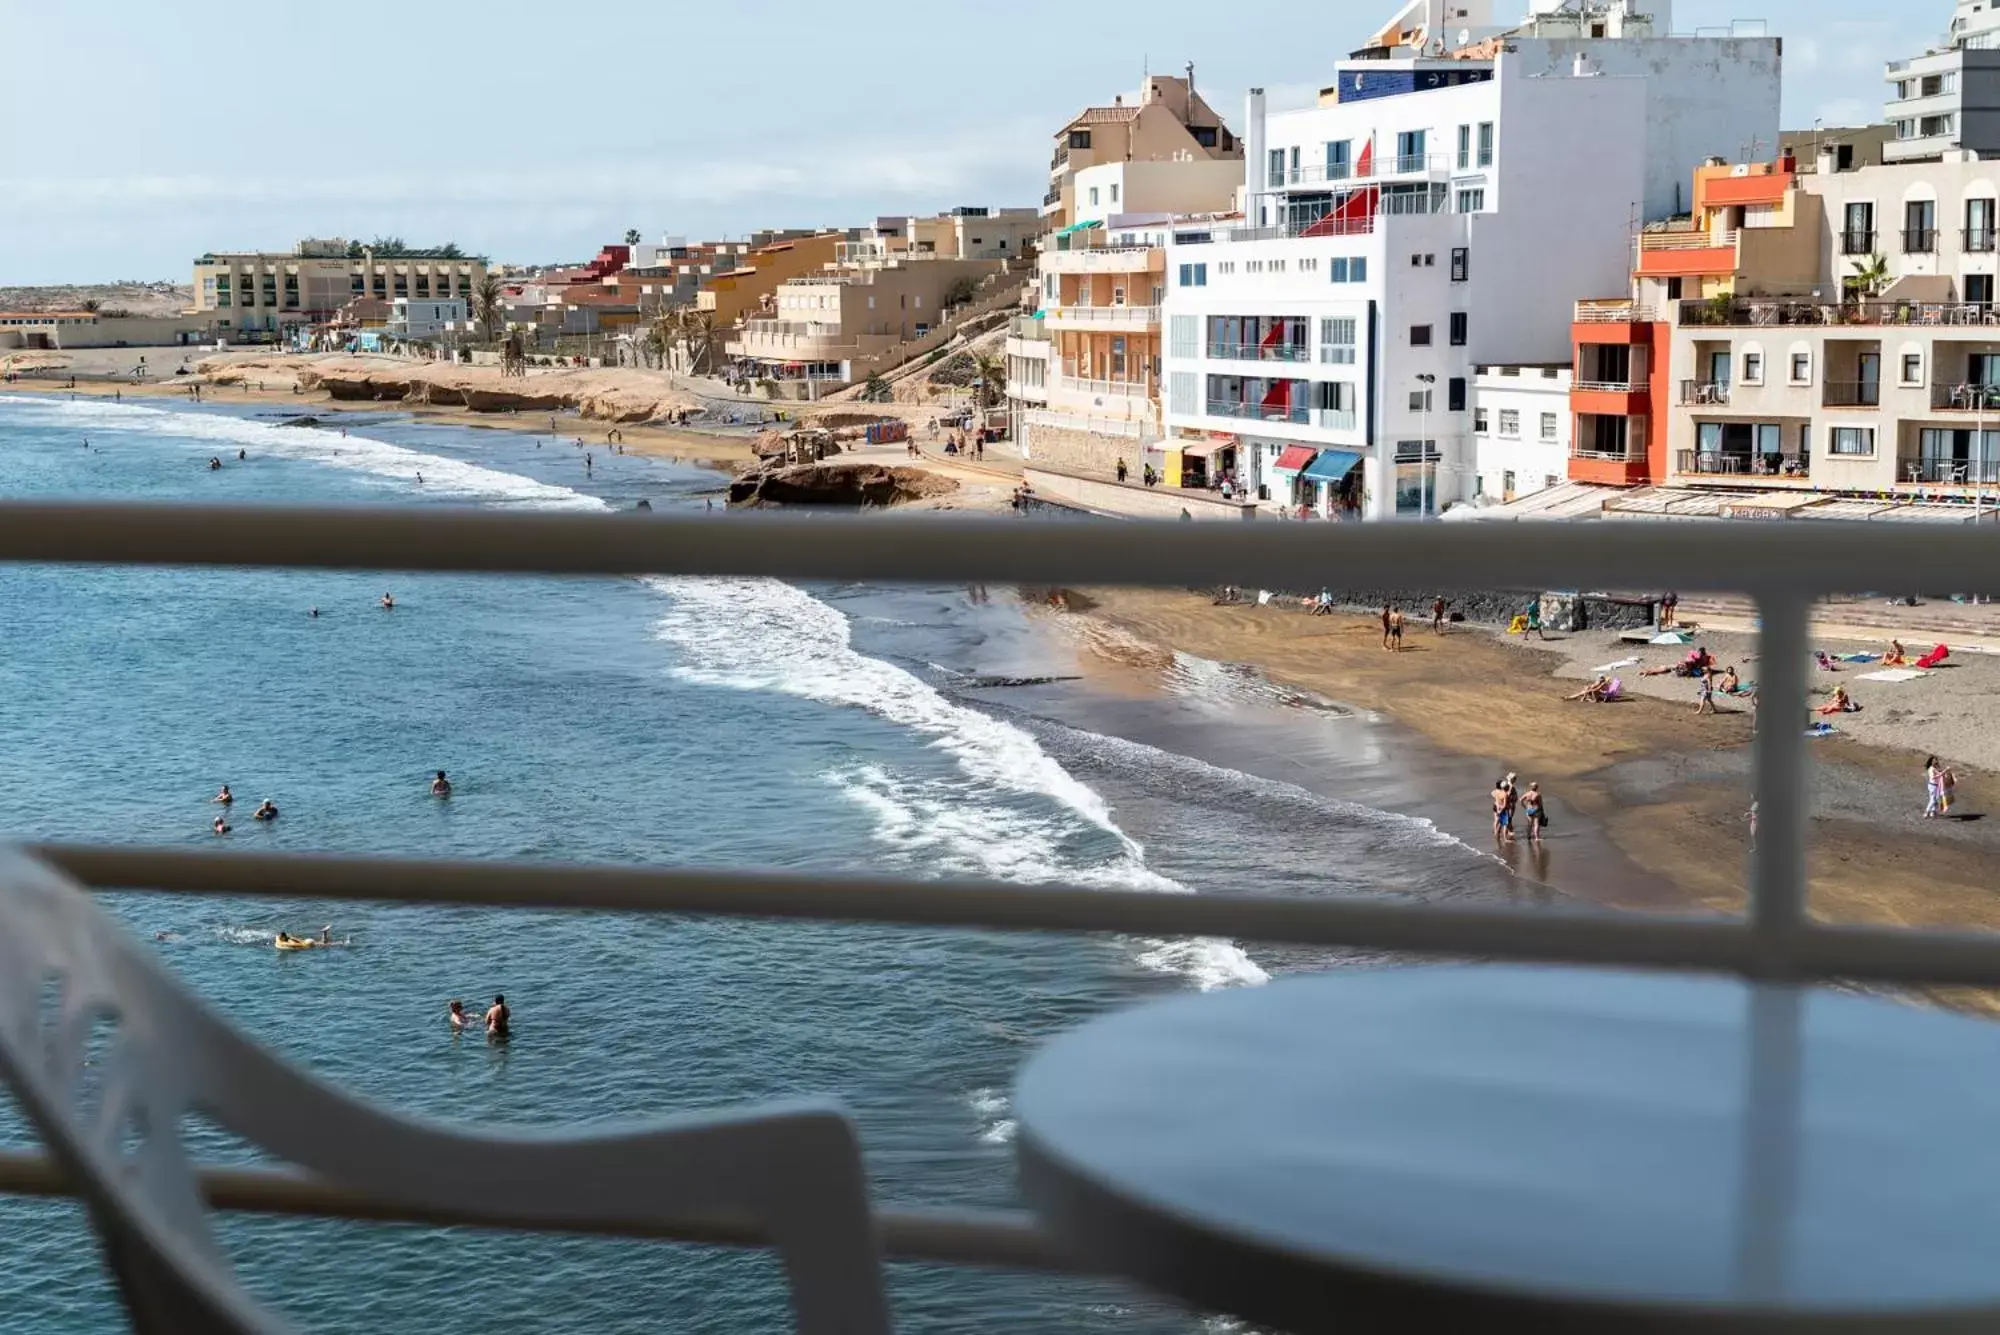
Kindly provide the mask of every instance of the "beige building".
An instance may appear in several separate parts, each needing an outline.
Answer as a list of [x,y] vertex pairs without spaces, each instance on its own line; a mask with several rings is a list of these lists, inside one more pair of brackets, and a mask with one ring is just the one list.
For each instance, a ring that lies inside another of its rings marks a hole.
[[1243,177],[1241,160],[1218,158],[1147,161],[1111,161],[1076,172],[1071,185],[1079,217],[1046,240],[1037,259],[1039,321],[1015,326],[1007,345],[1018,438],[1025,457],[1055,469],[1114,478],[1121,459],[1133,479],[1143,474],[1144,454],[1162,435],[1159,394],[1166,247],[1174,218],[1230,210]]
[[327,322],[354,298],[461,298],[472,303],[486,274],[485,260],[471,256],[445,257],[429,254],[376,255],[337,238],[299,241],[290,252],[215,252],[198,257],[194,264],[195,314],[212,314],[220,336],[240,340],[273,336],[285,325]]
[[214,337],[215,321],[212,315],[136,316],[77,310],[73,311],[0,312],[0,349],[77,349],[81,348],[187,346],[203,343]]
[[[1995,303],[1996,270],[2000,270],[2000,179],[1986,162],[1959,160],[1882,164],[1842,172],[1827,160],[1789,185],[1796,237],[1759,262],[1740,250],[1748,230],[1733,238],[1744,258],[1726,285],[1705,278],[1700,289],[1648,273],[1643,251],[1639,299],[1671,321],[1668,476],[1676,483],[1871,496],[1969,497],[2000,480],[2000,310]],[[1800,248],[1814,260],[1808,273],[1798,273]]]
[[828,232],[759,247],[743,256],[738,267],[705,280],[696,296],[697,309],[712,313],[715,329],[733,328],[743,318],[759,311],[767,301],[774,301],[777,287],[790,279],[820,271],[835,260],[842,233]]
[[1193,88],[1193,67],[1189,65],[1187,77],[1150,76],[1133,101],[1119,95],[1112,105],[1087,108],[1055,133],[1050,169],[1050,183],[1040,211],[1051,230],[1079,220],[1075,175],[1099,164],[1185,160],[1226,160],[1242,163],[1244,146]]

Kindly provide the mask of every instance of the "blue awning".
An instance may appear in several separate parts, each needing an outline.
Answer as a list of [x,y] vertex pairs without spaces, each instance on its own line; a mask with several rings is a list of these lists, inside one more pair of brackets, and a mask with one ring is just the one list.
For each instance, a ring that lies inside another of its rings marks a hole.
[[1340,450],[1323,450],[1299,475],[1305,479],[1333,482],[1341,482],[1364,457],[1361,453]]

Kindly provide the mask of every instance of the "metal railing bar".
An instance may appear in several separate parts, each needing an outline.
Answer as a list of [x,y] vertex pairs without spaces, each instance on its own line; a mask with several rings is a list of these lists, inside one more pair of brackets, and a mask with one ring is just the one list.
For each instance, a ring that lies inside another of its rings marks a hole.
[[1752,942],[1740,921],[1722,918],[1690,919],[1420,905],[1381,900],[1256,896],[1211,896],[965,881],[925,881],[621,866],[198,852],[181,849],[45,844],[27,849],[93,888],[259,897],[438,903],[487,907],[688,913],[1023,931],[1099,932],[1177,936],[1224,936],[1250,941],[1512,959],[1744,971],[1752,962]]
[[[1650,588],[1669,570],[1680,589],[1807,595],[1875,588],[1893,571],[1898,588],[1933,581],[1968,593],[1967,574],[2000,565],[2000,531],[1950,526],[1741,525],[1724,521],[1520,526],[1498,550],[1481,526],[1393,524],[1304,527],[1274,524],[1188,526],[1162,521],[1086,526],[1057,520],[883,517],[846,525],[802,515],[742,514],[725,521],[644,514],[509,513],[469,507],[323,508],[0,502],[0,561],[618,575],[643,573],[853,580],[1207,587],[1224,578],[1249,587],[1287,588],[1331,570],[1419,589],[1541,583],[1545,587]],[[952,541],[936,541],[945,524]]]
[[[465,1211],[392,1204],[333,1187],[298,1173],[279,1169],[202,1166],[197,1170],[204,1193],[213,1209],[256,1214],[303,1215],[362,1221],[633,1238],[739,1247],[770,1247],[774,1240],[751,1220],[717,1216],[684,1218],[655,1224],[611,1223],[599,1226],[526,1215],[504,1217]],[[890,1260],[977,1265],[1047,1271],[1080,1271],[1021,1211],[926,1208],[878,1209],[876,1217],[883,1254]],[[44,1155],[0,1150],[0,1194],[73,1199],[76,1192],[56,1163]]]
[[1809,607],[1798,595],[1761,598],[1759,725],[1752,743],[1757,832],[1750,865],[1750,919],[1758,945],[1758,975],[1780,979],[1794,976],[1796,936],[1806,921],[1806,827],[1808,807],[1806,741],[1801,720],[1808,718]]

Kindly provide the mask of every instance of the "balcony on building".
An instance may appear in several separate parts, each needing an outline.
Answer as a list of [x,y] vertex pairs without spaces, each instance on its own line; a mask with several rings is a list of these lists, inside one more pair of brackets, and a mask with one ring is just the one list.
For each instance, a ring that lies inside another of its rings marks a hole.
[[[1149,243],[1117,240],[1094,221],[1060,231],[1040,255],[1043,271],[1056,273],[1089,272],[1162,273],[1165,266],[1164,248]],[[1119,233],[1119,237],[1129,238],[1130,233]]]
[[1883,355],[1881,341],[1873,339],[1828,338],[1825,342],[1820,371],[1822,379],[1822,407],[1854,409],[1872,409],[1881,407],[1882,393]]
[[1658,279],[1715,277],[1733,275],[1739,268],[1738,230],[1712,230],[1690,224],[1652,226],[1639,236],[1636,272],[1640,277]]
[[1123,331],[1144,331],[1157,327],[1160,319],[1160,307],[1150,305],[1143,306],[1116,303],[1105,305],[1063,305],[1046,308],[1043,319],[1051,328],[1073,328],[1086,330]]
[[1207,376],[1205,410],[1207,416],[1252,422],[1315,425],[1331,430],[1352,430],[1356,419],[1351,386],[1287,378],[1253,376],[1211,375]]
[[1573,350],[1574,377],[1571,386],[1571,409],[1577,413],[1624,416],[1645,415],[1650,411],[1649,348],[1644,344],[1579,342]]
[[1812,422],[1799,418],[1780,418],[1763,421],[1707,421],[1697,416],[1694,422],[1694,448],[1680,447],[1673,452],[1673,472],[1678,479],[1700,482],[1727,481],[1738,484],[1752,479],[1762,485],[1811,485],[1810,447]]
[[1311,360],[1309,341],[1310,321],[1304,316],[1251,316],[1209,316],[1206,321],[1205,353],[1210,360],[1303,363]]
[[1991,428],[1971,420],[1950,425],[1915,422],[1902,423],[1897,446],[1895,481],[1901,485],[1952,487],[1989,487],[2000,482],[2000,428]]
[[[1682,300],[1675,309],[1676,320],[1683,326],[1741,328],[1792,326],[1882,326],[1911,327],[2000,325],[2000,315],[1992,302],[1885,297],[1833,302],[1814,297],[1722,297]],[[1948,287],[1950,279],[1938,279],[1940,286]]]
[[1649,427],[1646,417],[1593,413],[1578,413],[1568,466],[1568,476],[1571,481],[1603,485],[1630,486],[1642,484],[1650,479],[1648,451]]
[[1930,408],[1939,413],[2000,416],[2000,338],[1988,340],[1941,337],[1933,343],[1930,356]]

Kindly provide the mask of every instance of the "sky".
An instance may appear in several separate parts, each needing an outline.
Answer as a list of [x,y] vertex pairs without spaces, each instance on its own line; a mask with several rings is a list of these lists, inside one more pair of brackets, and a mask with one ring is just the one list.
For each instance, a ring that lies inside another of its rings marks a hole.
[[[338,5],[271,0],[0,0],[0,285],[190,277],[192,258],[209,249],[286,249],[301,236],[398,237],[526,263],[585,258],[634,227],[647,237],[736,238],[758,227],[857,226],[880,214],[1039,203],[1053,132],[1078,110],[1138,87],[1145,71],[1180,73],[1192,59],[1198,90],[1239,130],[1246,87],[1264,86],[1274,108],[1308,104],[1338,60],[1396,7],[1385,0],[1182,0],[1096,5],[1057,0],[879,10],[815,0],[764,0],[754,7],[667,0],[346,0]],[[1757,16],[1784,41],[1784,128],[1879,120],[1883,61],[1918,52],[1946,27],[1951,0],[1675,0],[1677,31]]]

